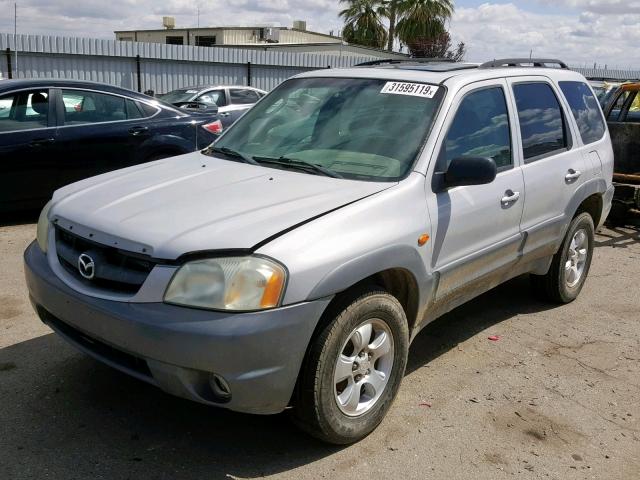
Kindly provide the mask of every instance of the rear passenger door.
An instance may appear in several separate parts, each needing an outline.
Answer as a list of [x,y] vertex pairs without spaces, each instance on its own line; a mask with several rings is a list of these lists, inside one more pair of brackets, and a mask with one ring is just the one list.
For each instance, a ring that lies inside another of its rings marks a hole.
[[433,241],[432,268],[441,275],[435,299],[451,306],[459,304],[472,296],[479,290],[485,290],[495,285],[518,260],[518,249],[521,243],[520,222],[523,210],[524,194],[523,176],[513,146],[512,126],[514,118],[508,107],[507,86],[505,80],[493,80],[472,84],[462,89],[455,98],[447,116],[437,151],[438,155],[433,174],[434,179],[446,170],[452,159],[465,156],[491,157],[499,169],[494,181],[488,184],[455,187],[429,196],[429,212],[437,212],[437,224]]
[[525,198],[521,229],[528,236],[522,253],[531,259],[548,255],[554,253],[565,226],[565,212],[571,199],[586,177],[585,173],[586,165],[582,152],[574,142],[575,137],[565,109],[559,91],[547,77],[508,79],[518,119],[519,143],[518,155],[521,157],[525,188]]
[[49,88],[38,88],[0,94],[0,210],[12,210],[18,208],[40,208],[50,196],[55,186],[54,178],[57,168],[55,153],[55,114]]
[[59,160],[57,182],[61,186],[98,174],[132,165],[140,161],[140,147],[152,134],[149,122],[145,120],[143,111],[135,101],[121,96],[96,91],[77,89],[62,89],[57,91],[58,95],[59,125],[57,139],[57,146],[59,150]]

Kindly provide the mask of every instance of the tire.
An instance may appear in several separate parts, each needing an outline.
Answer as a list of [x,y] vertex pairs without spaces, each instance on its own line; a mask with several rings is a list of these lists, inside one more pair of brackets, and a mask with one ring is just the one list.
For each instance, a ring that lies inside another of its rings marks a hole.
[[[380,424],[390,407],[400,386],[406,367],[409,343],[408,323],[403,309],[397,299],[379,288],[360,289],[343,298],[331,311],[329,319],[312,341],[301,370],[293,412],[293,420],[302,429],[325,442],[342,445],[355,442],[365,437]],[[357,356],[355,344],[364,345],[365,354]],[[373,384],[380,385],[381,371],[386,371],[384,385],[376,389]],[[371,325],[371,337],[363,341],[361,333],[367,335],[369,330],[365,325]],[[336,384],[336,378],[346,373],[347,378]],[[344,359],[342,370],[337,367],[338,358]],[[380,356],[385,349],[384,345],[392,345],[385,355]],[[352,399],[343,404],[340,399]]]
[[[543,299],[558,303],[568,303],[576,299],[583,286],[589,271],[594,249],[594,225],[592,217],[588,213],[584,212],[577,215],[570,224],[560,249],[554,256],[550,268],[546,275],[531,275],[532,286],[537,295]],[[579,246],[584,248],[573,249],[576,245],[573,240],[582,238],[575,235],[582,231],[584,237]],[[584,258],[580,252],[584,250]],[[570,262],[571,268],[567,268]]]

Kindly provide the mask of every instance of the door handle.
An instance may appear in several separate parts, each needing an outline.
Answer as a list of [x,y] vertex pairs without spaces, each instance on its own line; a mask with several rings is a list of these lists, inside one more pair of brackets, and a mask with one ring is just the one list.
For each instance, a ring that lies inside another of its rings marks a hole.
[[230,113],[226,112],[222,112],[218,114],[221,116],[226,117],[230,115]]
[[567,174],[565,176],[565,181],[568,183],[572,182],[580,177],[582,173],[579,170],[577,171],[573,169],[569,169]]
[[508,190],[505,192],[505,196],[501,197],[501,202],[503,205],[507,205],[511,203],[516,202],[520,197],[520,192],[513,192],[512,190]]
[[51,144],[55,142],[55,138],[45,138],[43,139],[35,139],[33,140],[28,144],[32,147],[40,147]]
[[137,136],[142,134],[148,131],[148,127],[138,126],[137,126],[129,129],[129,133],[132,135]]

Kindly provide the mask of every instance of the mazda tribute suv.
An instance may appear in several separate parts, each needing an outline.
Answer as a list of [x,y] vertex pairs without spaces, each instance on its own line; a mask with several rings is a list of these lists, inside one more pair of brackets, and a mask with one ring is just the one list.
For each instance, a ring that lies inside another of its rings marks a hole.
[[41,319],[67,341],[102,362],[178,396],[240,412],[271,415],[289,408],[293,420],[309,433],[336,445],[354,442],[371,432],[389,411],[405,372],[409,345],[421,329],[446,312],[513,277],[529,273],[534,291],[559,304],[573,301],[581,291],[592,260],[595,229],[604,222],[611,206],[613,154],[609,135],[599,103],[584,78],[556,60],[508,59],[479,64],[384,60],[346,69],[329,69],[304,73],[282,83],[204,150],[104,174],[60,188],[41,213],[36,240],[25,252],[25,273],[31,300]]

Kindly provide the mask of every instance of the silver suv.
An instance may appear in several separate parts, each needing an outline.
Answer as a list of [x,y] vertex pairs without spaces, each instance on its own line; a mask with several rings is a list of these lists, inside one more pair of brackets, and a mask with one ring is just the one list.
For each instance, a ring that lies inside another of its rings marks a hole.
[[387,413],[403,379],[409,346],[420,330],[440,315],[517,275],[530,274],[534,291],[559,304],[575,300],[585,281],[593,254],[594,232],[609,213],[612,195],[612,147],[600,107],[585,79],[557,61],[511,59],[479,65],[458,63],[392,62],[305,73],[282,83],[204,151],[111,172],[58,189],[40,217],[37,240],[25,252],[26,278],[32,301],[42,320],[72,344],[101,361],[175,395],[241,412],[272,414],[291,406],[292,416],[301,427],[325,441],[340,444],[356,441],[371,432]]

